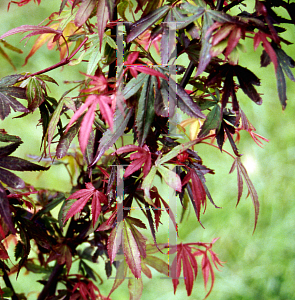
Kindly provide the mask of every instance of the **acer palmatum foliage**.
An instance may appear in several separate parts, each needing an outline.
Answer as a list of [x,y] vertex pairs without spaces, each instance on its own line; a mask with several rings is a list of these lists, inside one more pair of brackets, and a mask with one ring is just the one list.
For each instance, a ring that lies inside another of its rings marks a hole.
[[[295,23],[294,5],[288,1],[255,1],[254,11],[247,11],[246,1],[166,0],[145,1],[105,0],[61,0],[60,6],[48,17],[46,25],[26,24],[0,34],[0,54],[14,68],[13,61],[2,48],[23,53],[8,42],[11,34],[26,33],[22,39],[38,36],[25,60],[25,64],[46,42],[49,50],[57,48],[61,60],[43,70],[29,70],[25,73],[7,75],[0,80],[0,119],[5,120],[14,110],[19,118],[39,111],[42,129],[40,162],[47,164],[42,166],[11,155],[22,143],[21,139],[13,134],[13,127],[8,134],[3,128],[0,132],[0,254],[2,274],[6,287],[0,288],[0,296],[19,300],[18,289],[11,284],[8,276],[25,268],[27,272],[44,273],[38,299],[109,299],[126,278],[131,299],[140,299],[144,290],[142,274],[152,279],[152,268],[170,278],[175,293],[180,283],[179,278],[182,273],[187,294],[198,298],[198,291],[193,290],[198,273],[202,273],[205,289],[211,281],[206,297],[210,296],[215,280],[214,270],[223,264],[212,248],[218,238],[214,237],[211,243],[195,241],[183,241],[178,229],[189,206],[194,209],[197,220],[203,228],[210,225],[200,223],[207,204],[217,207],[206,184],[206,176],[214,174],[213,166],[205,166],[197,152],[199,144],[217,148],[234,159],[230,172],[237,171],[238,191],[238,204],[242,198],[244,181],[254,206],[254,231],[258,223],[259,207],[258,195],[243,163],[237,145],[242,130],[246,130],[259,147],[267,139],[258,134],[241,108],[239,89],[256,105],[261,105],[263,97],[259,92],[260,79],[249,69],[239,64],[239,56],[244,54],[244,40],[253,39],[253,51],[261,49],[261,68],[273,63],[280,103],[285,110],[287,100],[285,75],[295,82],[291,69],[295,66],[294,60],[285,52],[283,45],[291,44],[280,35],[286,30],[280,23]],[[45,171],[56,163],[62,163],[69,172],[72,189],[66,193],[32,186],[17,176],[13,171]],[[60,67],[70,68],[86,77],[77,81],[57,100],[50,96],[48,84],[58,82],[45,73]],[[177,245],[157,242],[158,229],[165,223],[162,217],[165,209],[180,241]],[[113,286],[106,296],[102,294],[97,283],[103,277],[86,261],[104,264],[106,277],[114,276]],[[182,204],[183,212],[180,221],[177,216],[162,186],[166,186],[176,196],[174,200]],[[14,257],[16,262],[12,267],[7,249],[11,240],[15,241]],[[21,7],[34,2],[41,6],[41,0],[20,0],[7,3]],[[279,17],[273,9],[279,6],[286,11],[290,19]],[[179,111],[188,117],[176,125],[174,116]],[[181,56],[188,63],[184,66],[176,65],[176,56]],[[70,146],[78,135],[79,150]],[[133,216],[134,206],[142,213],[141,218]],[[176,254],[174,260],[168,265],[168,254]],[[123,24],[124,28],[121,37],[116,27]],[[242,15],[234,15],[234,7],[242,10]],[[150,231],[151,241],[142,233],[146,230]],[[223,150],[225,142],[229,144],[232,151]],[[73,271],[72,262],[78,262],[78,268]],[[175,125],[180,131],[175,134],[172,129]],[[81,65],[86,65],[86,72],[81,72]],[[186,125],[190,125],[190,133],[186,134]],[[164,185],[159,185],[159,177]]]

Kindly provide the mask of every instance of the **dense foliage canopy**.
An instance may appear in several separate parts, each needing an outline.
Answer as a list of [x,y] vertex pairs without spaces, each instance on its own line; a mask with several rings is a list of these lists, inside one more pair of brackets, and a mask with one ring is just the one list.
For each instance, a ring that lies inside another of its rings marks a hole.
[[[234,159],[229,173],[237,172],[238,191],[237,204],[241,200],[244,185],[254,205],[254,232],[256,227],[259,213],[258,195],[243,163],[237,146],[241,131],[247,131],[258,146],[268,140],[258,134],[243,111],[239,100],[240,90],[256,105],[261,105],[263,100],[256,88],[261,80],[248,68],[239,64],[240,55],[248,56],[243,42],[247,39],[253,41],[253,50],[261,49],[261,68],[272,64],[277,81],[278,98],[284,110],[286,106],[286,77],[295,82],[291,69],[295,66],[294,60],[284,50],[291,42],[280,36],[285,30],[284,24],[295,24],[295,4],[288,1],[256,1],[250,9],[246,1],[160,0],[62,0],[59,11],[51,14],[44,24],[20,26],[0,35],[0,53],[13,67],[13,62],[6,53],[6,49],[21,52],[8,42],[11,35],[25,33],[24,39],[37,35],[37,39],[25,60],[25,64],[45,42],[50,49],[57,48],[60,54],[60,62],[45,69],[30,73],[8,75],[0,80],[0,119],[5,120],[13,110],[21,113],[18,117],[25,118],[28,114],[39,113],[43,134],[40,138],[42,152],[39,161],[47,162],[45,166],[13,156],[13,152],[22,144],[21,138],[12,134],[8,128],[0,130],[0,226],[1,240],[0,247],[2,276],[6,287],[1,287],[0,293],[3,298],[25,299],[12,285],[8,275],[26,268],[28,272],[45,274],[38,299],[111,299],[113,292],[127,279],[131,299],[140,299],[143,291],[142,275],[152,278],[151,268],[171,278],[175,294],[179,283],[179,278],[183,277],[188,297],[193,293],[193,285],[199,271],[203,275],[205,288],[210,283],[206,297],[210,296],[214,283],[214,271],[224,265],[212,248],[218,237],[212,237],[212,242],[187,241],[178,243],[178,226],[186,226],[182,222],[185,213],[191,205],[202,228],[201,213],[205,212],[207,204],[219,208],[215,203],[206,184],[206,176],[214,174],[214,166],[205,166],[197,151],[200,144],[216,148]],[[67,193],[31,186],[12,171],[46,171],[57,163],[65,164],[71,178],[72,190]],[[71,86],[58,100],[49,95],[48,83],[58,84],[47,72],[61,67],[70,68],[83,74],[86,79],[70,82]],[[113,278],[114,284],[108,295],[102,295],[96,283],[100,276],[89,262],[104,264],[107,277]],[[9,268],[7,246],[12,237],[16,237],[14,257],[17,263],[13,269]],[[157,232],[160,225],[169,227],[169,240],[165,243],[157,243]],[[10,1],[9,5],[24,6],[32,0]],[[177,202],[181,204],[183,212],[180,219],[176,217]],[[161,219],[164,210],[169,216],[169,224],[162,224]],[[289,18],[278,16],[276,8],[284,9]],[[71,148],[71,144],[77,135],[80,149]],[[151,231],[151,242],[143,235],[144,229]],[[230,144],[232,152],[223,149],[225,142]],[[79,262],[77,270],[73,271],[72,262]],[[182,58],[186,65],[177,64],[178,58]],[[86,64],[86,74],[78,69]],[[179,116],[184,119],[178,123]]]

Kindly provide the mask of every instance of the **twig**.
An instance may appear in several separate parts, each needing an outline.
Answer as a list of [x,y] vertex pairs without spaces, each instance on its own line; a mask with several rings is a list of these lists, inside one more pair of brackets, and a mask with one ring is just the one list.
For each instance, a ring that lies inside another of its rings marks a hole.
[[66,57],[56,64],[53,65],[47,68],[31,74],[26,75],[23,77],[19,79],[19,81],[24,80],[30,77],[42,74],[65,65],[69,63],[71,60],[82,47],[86,42],[88,39],[88,37],[85,37],[85,38],[81,44],[79,46],[71,55]]
[[245,0],[237,0],[235,1],[234,1],[228,5],[223,8],[223,11],[226,12],[235,6],[239,4]]
[[185,88],[185,87],[189,81],[190,78],[192,74],[195,67],[193,62],[191,60],[187,69],[181,81],[180,86],[184,88]]
[[5,269],[5,266],[2,267],[3,273],[3,279],[7,287],[11,290],[13,294],[11,298],[13,300],[19,300],[19,299],[12,285],[8,275]]
[[225,0],[218,0],[217,6],[216,7],[217,11],[221,11],[223,7],[224,1]]

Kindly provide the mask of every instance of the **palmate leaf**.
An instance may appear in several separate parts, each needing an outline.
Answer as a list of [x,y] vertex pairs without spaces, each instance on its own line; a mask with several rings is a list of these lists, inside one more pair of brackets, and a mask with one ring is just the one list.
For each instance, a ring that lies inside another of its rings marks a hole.
[[255,231],[258,219],[259,211],[259,206],[258,196],[254,186],[252,182],[249,177],[246,169],[242,163],[240,157],[236,157],[232,166],[229,173],[231,173],[236,169],[237,169],[238,183],[238,197],[237,206],[239,202],[242,195],[243,189],[243,177],[245,181],[248,189],[248,193],[247,198],[250,194],[254,207],[255,211],[255,217],[254,228],[253,232]]
[[151,154],[149,149],[145,144],[143,147],[139,147],[134,145],[129,145],[119,148],[115,153],[120,154],[128,152],[132,152],[137,151],[137,152],[130,155],[130,159],[134,161],[126,168],[124,175],[125,178],[132,174],[138,170],[143,166],[143,173],[145,178],[151,167]]
[[186,185],[191,179],[191,185],[192,195],[190,195],[191,201],[195,203],[194,207],[198,221],[200,222],[200,217],[201,207],[203,206],[205,211],[206,207],[206,192],[202,182],[195,170],[190,170],[187,174],[183,179],[182,181],[182,185]]
[[77,199],[77,201],[73,203],[71,207],[67,213],[64,223],[70,218],[74,216],[76,214],[82,211],[82,210],[90,199],[92,196],[92,211],[93,227],[94,227],[99,216],[101,211],[101,203],[107,204],[107,199],[105,195],[101,192],[95,189],[95,188],[91,182],[87,182],[89,183],[86,183],[86,189],[82,189],[72,194],[71,196],[66,199],[68,200],[73,199]]
[[27,91],[23,88],[19,87],[15,87],[11,86],[13,85],[24,75],[18,74],[14,75],[10,75],[5,77],[0,80],[0,117],[3,121],[10,113],[11,111],[11,107],[14,111],[18,111],[26,113],[30,111],[14,98],[27,99],[26,92]]

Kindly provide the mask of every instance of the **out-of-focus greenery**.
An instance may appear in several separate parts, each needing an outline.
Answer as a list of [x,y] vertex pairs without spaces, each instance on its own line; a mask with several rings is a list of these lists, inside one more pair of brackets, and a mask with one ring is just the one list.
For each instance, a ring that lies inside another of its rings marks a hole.
[[[263,105],[257,106],[241,93],[241,106],[258,133],[271,140],[261,149],[253,142],[248,133],[242,132],[239,149],[244,155],[242,159],[258,192],[260,204],[260,213],[256,232],[252,235],[254,223],[254,210],[250,197],[245,200],[246,188],[238,208],[235,207],[237,198],[237,182],[236,173],[228,175],[233,159],[216,149],[204,145],[196,146],[196,149],[204,160],[204,164],[214,169],[216,174],[207,176],[207,184],[215,203],[223,209],[216,209],[209,203],[205,215],[201,218],[205,231],[198,223],[193,210],[189,212],[183,223],[179,225],[179,242],[194,241],[210,242],[214,237],[220,237],[213,249],[222,261],[226,262],[221,272],[216,272],[215,286],[209,299],[237,300],[272,299],[270,300],[295,299],[295,211],[294,198],[295,191],[294,178],[295,156],[295,98],[295,84],[287,79],[287,91],[288,99],[286,111],[282,111],[278,98],[276,87],[276,81],[272,64],[266,68],[259,68],[261,47],[254,54],[252,44],[246,43],[248,52],[241,55],[241,65],[250,68],[261,80],[261,87],[257,89],[263,94]],[[0,4],[1,26],[1,34],[15,27],[25,24],[36,25],[59,7],[59,0],[42,1],[39,7],[32,2],[22,9],[12,4],[9,13],[5,12],[8,1],[1,0]],[[41,129],[35,126],[40,115],[36,112],[22,119],[12,119],[13,114],[1,124],[0,128],[5,128],[9,134],[19,135],[25,141],[16,154],[23,157],[27,154],[40,155],[39,146],[41,135]],[[33,37],[23,49],[24,42],[19,44],[20,34],[7,38],[8,43],[21,47],[25,54],[17,54],[7,51],[16,65],[18,73],[28,71],[33,72],[52,65],[59,60],[58,52],[50,51],[44,46],[31,58],[26,66],[21,67],[25,57],[33,43]],[[142,299],[187,299],[184,283],[180,280],[181,287],[174,296],[171,280],[164,279],[154,271],[152,280],[144,278],[144,291]],[[54,166],[44,174],[26,175],[22,176],[26,181],[37,186],[65,191],[69,191],[71,186],[67,174],[62,166]],[[66,66],[63,71],[55,70],[48,74],[57,80],[61,87],[50,86],[52,96],[58,99],[66,89],[62,84],[63,80],[77,79],[78,68]],[[202,299],[205,293],[200,269],[191,299]],[[17,291],[29,292],[28,287],[29,277],[21,273],[16,283],[13,281]],[[4,59],[0,58],[1,65],[0,78],[14,73],[13,69]],[[129,299],[126,283],[114,293],[112,299]],[[110,279],[98,288],[106,295],[114,281]],[[158,240],[163,243],[167,237],[167,230],[162,228]],[[294,43],[295,34],[292,30],[284,37]],[[293,45],[283,48],[292,57],[295,47]],[[103,268],[98,267],[98,273],[104,273]],[[36,290],[40,290],[41,286],[37,283]],[[35,299],[37,294],[32,294],[31,299]],[[35,286],[30,286],[31,292]],[[32,275],[35,279],[40,276]],[[163,223],[169,220],[164,218]]]

